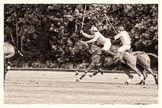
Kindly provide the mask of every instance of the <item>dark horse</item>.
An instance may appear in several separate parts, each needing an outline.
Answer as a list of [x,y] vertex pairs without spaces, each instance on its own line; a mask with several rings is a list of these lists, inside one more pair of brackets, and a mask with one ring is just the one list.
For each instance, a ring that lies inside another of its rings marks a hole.
[[3,45],[4,49],[4,59],[5,63],[4,74],[4,81],[8,70],[9,63],[8,62],[7,63],[8,59],[12,58],[15,54],[15,50],[14,46],[7,42],[4,42],[4,47]]
[[[132,79],[133,79],[133,75],[131,74],[131,70],[135,71],[139,76],[140,76],[141,80],[139,84],[145,84],[145,80],[147,77],[145,73],[145,71],[141,71],[136,67],[137,63],[137,60],[141,58],[140,57],[136,57],[140,54],[143,54],[141,53],[133,53],[135,54],[128,52],[123,52],[119,54],[121,55],[120,56],[121,60],[116,62],[114,62],[114,57],[113,57],[110,55],[106,57],[105,56],[104,65],[106,67],[108,67],[113,65],[122,64],[122,65],[124,68],[124,72],[128,75],[129,79],[125,82],[123,83],[125,84],[129,84]],[[86,51],[90,53],[91,55],[90,54],[91,60],[91,62],[87,69],[85,70],[84,74],[81,75],[79,79],[75,80],[78,81],[83,79],[83,78],[87,73],[88,72],[93,68],[96,66],[98,67],[97,71],[95,72],[91,75],[90,75],[91,77],[95,75],[100,72],[102,73],[101,69],[100,71],[99,69],[101,61],[100,58],[101,60],[101,48],[100,48],[97,46],[93,44],[91,45],[88,44],[83,41],[80,41],[76,43],[73,49],[73,51],[74,53],[80,51]],[[77,76],[78,74],[80,67],[82,67],[82,64],[78,66],[76,73]],[[143,65],[141,66],[143,70],[144,70],[143,66],[147,66],[145,65]],[[145,64],[146,63],[140,62],[139,61],[139,65],[141,63]],[[156,75],[154,74],[153,74],[154,76]]]

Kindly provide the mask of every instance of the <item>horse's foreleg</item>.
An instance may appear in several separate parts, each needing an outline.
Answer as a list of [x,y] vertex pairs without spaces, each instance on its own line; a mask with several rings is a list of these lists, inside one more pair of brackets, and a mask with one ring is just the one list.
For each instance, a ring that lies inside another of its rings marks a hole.
[[78,74],[79,76],[79,71],[83,66],[81,63],[77,68],[75,72],[76,77]]
[[76,76],[79,75],[80,68],[81,70],[83,67],[89,65],[86,63],[81,63],[77,68],[75,74]]
[[98,74],[99,73],[101,73],[103,76],[103,72],[101,68],[101,64],[99,64],[100,60],[99,56],[97,56],[95,60],[94,58],[93,64],[96,66],[97,70],[98,71],[96,71],[92,74],[88,76],[92,77]]
[[129,78],[125,83],[124,81],[124,85],[128,85],[131,81],[133,79],[133,75],[130,73],[130,69],[127,69],[130,67],[128,67],[124,69],[124,71],[126,74],[126,76],[127,74]]
[[94,62],[93,61],[85,71],[84,74],[83,73],[79,79],[82,80],[85,76],[94,66]]
[[97,68],[97,72],[96,70],[93,74],[89,75],[89,77],[92,77],[98,74],[99,73],[101,73],[103,76],[103,71],[100,69],[102,68],[98,69]]
[[98,74],[99,72],[99,70],[98,70],[93,73],[94,74],[89,75],[89,77],[92,77]]

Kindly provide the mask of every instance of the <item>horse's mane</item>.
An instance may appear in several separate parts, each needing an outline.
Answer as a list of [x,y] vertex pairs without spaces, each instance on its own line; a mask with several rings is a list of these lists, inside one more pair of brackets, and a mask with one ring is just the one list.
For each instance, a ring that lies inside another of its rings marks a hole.
[[86,42],[82,41],[79,42],[83,45],[84,45],[85,48],[86,46],[87,51],[90,50],[94,49],[92,50],[96,51],[100,50],[102,49],[98,46],[94,44],[87,44]]

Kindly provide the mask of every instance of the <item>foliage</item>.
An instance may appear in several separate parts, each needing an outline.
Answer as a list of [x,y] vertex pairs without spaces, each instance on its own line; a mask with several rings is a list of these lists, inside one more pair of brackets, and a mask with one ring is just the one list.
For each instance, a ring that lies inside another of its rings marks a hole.
[[[116,34],[110,25],[111,24],[106,22],[105,15],[109,18],[108,19],[115,28],[119,25],[123,25],[124,27],[129,33],[132,39],[132,44],[133,50],[139,50],[153,53],[158,54],[158,4],[86,4],[86,9],[84,4],[4,4],[4,12],[5,34],[5,40],[11,42],[23,52],[25,56],[21,60],[35,61],[39,60],[45,62],[48,60],[52,60],[53,62],[62,63],[76,62],[83,61],[72,56],[71,51],[73,47],[78,39],[83,38],[79,32],[82,25],[83,17],[85,18],[83,30],[89,34],[89,28],[94,24],[97,26],[103,35],[109,38],[113,37]],[[19,56],[18,54],[15,59],[18,63]],[[6,28],[9,27],[10,34]],[[13,37],[13,40],[10,38]]]

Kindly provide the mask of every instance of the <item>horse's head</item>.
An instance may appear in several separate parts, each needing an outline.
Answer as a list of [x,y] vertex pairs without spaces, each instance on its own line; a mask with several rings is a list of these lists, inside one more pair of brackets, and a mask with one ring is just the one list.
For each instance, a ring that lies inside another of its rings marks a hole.
[[72,52],[74,53],[72,54],[76,53],[87,50],[89,47],[89,45],[85,42],[81,40],[77,42],[74,47]]

